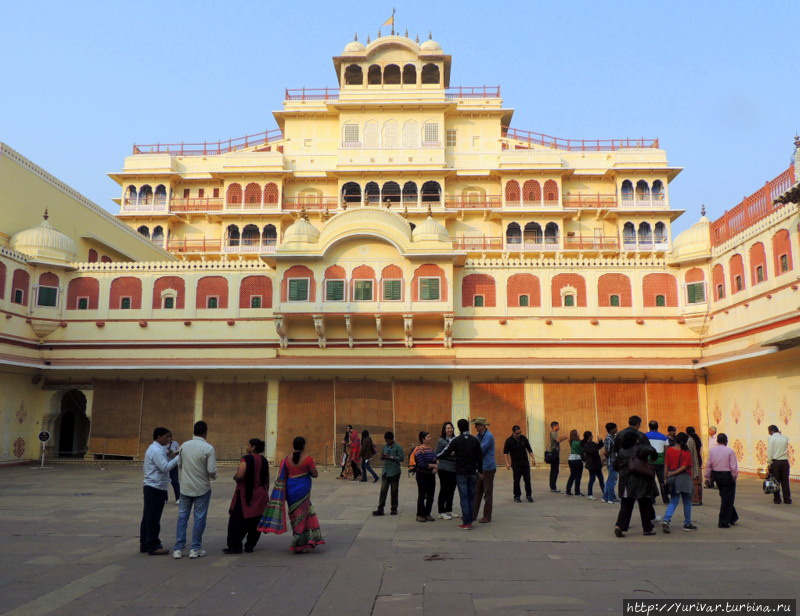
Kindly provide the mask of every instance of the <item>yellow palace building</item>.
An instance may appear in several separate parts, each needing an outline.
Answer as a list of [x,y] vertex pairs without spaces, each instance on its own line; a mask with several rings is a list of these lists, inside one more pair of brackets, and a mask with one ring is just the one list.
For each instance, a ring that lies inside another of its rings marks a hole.
[[679,174],[655,139],[573,140],[517,129],[497,87],[451,87],[451,59],[437,42],[392,35],[363,43],[353,40],[333,61],[339,88],[287,90],[274,130],[220,143],[136,145],[113,178],[120,184],[119,215],[110,215],[4,144],[0,153],[0,460],[36,459],[40,429],[52,432],[51,456],[141,458],[156,425],[166,425],[182,442],[196,419],[206,419],[220,458],[237,459],[249,437],[265,437],[271,458],[286,452],[294,435],[305,434],[314,456],[332,462],[345,424],[380,435],[391,428],[405,447],[422,428],[438,433],[442,421],[485,415],[499,439],[520,423],[541,455],[550,421],[602,435],[607,420],[623,425],[630,414],[704,432],[710,424],[727,433],[744,469],[754,470],[766,462],[767,425],[777,423],[794,443],[800,442],[800,315],[797,162],[714,222],[704,218],[674,238],[671,223],[684,212],[670,202],[669,184]]

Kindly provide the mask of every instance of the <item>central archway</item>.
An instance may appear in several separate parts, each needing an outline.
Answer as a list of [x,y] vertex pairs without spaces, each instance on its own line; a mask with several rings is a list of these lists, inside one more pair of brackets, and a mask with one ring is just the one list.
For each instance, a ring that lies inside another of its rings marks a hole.
[[73,389],[64,393],[60,405],[60,414],[56,420],[54,428],[57,445],[57,456],[63,458],[83,458],[87,450],[90,422],[86,414],[87,404],[86,396],[78,390]]

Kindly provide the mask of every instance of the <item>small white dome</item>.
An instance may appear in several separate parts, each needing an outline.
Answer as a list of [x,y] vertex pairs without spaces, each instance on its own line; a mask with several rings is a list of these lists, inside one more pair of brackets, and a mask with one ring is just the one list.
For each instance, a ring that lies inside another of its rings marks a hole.
[[442,49],[439,43],[431,39],[427,40],[420,45],[420,51],[441,51]]
[[11,248],[30,257],[34,260],[51,263],[56,262],[71,263],[76,259],[77,248],[75,242],[69,237],[53,228],[48,221],[45,214],[45,218],[39,226],[16,233],[11,239],[9,244]]
[[321,232],[305,218],[300,218],[287,228],[284,234],[283,244],[300,243],[317,243]]
[[687,261],[710,256],[711,252],[710,223],[709,219],[704,214],[695,224],[675,237],[672,244],[672,256],[675,261]]
[[346,45],[344,49],[344,54],[363,52],[366,49],[364,45],[357,40],[354,40]]
[[430,214],[426,220],[415,228],[412,233],[412,241],[427,241],[452,242],[446,227],[434,220]]

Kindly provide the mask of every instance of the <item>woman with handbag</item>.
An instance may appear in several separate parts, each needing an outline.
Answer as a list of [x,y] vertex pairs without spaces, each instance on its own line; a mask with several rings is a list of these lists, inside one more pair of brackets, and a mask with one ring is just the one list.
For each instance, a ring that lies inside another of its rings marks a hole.
[[666,481],[669,492],[670,500],[662,521],[662,529],[664,533],[670,533],[670,521],[677,508],[679,496],[683,500],[684,518],[683,531],[697,531],[697,526],[693,525],[691,520],[693,485],[692,480],[692,457],[687,444],[689,438],[686,433],[682,432],[676,436],[676,445],[667,449],[665,453],[665,461]]
[[242,542],[245,538],[244,552],[252,552],[260,537],[257,527],[260,517],[268,502],[269,469],[267,460],[262,455],[265,450],[265,444],[263,440],[255,438],[249,440],[246,450],[247,454],[241,459],[239,467],[233,477],[236,486],[229,510],[229,519],[227,535],[227,547],[222,551],[227,554],[240,554],[242,550]]
[[593,495],[593,487],[596,479],[602,494],[605,489],[605,483],[602,471],[602,461],[600,455],[600,451],[603,446],[603,441],[596,442],[592,440],[593,436],[592,431],[585,431],[581,443],[585,468],[589,473],[589,477],[587,489],[587,496],[588,500],[598,500]]
[[568,464],[570,471],[570,475],[566,487],[566,496],[573,496],[572,489],[574,483],[575,488],[574,496],[582,497],[580,485],[584,465],[582,460],[583,456],[582,444],[577,430],[572,429],[569,435],[570,453],[568,459]]
[[[457,517],[453,515],[453,502],[456,484],[455,459],[452,455],[438,459],[437,468],[437,474],[439,478],[439,490],[437,502],[438,518],[448,520]],[[455,437],[455,430],[453,425],[449,420],[443,423],[440,437],[437,443],[435,450],[436,455],[444,451]]]
[[634,505],[638,503],[644,536],[655,536],[653,521],[655,517],[653,506],[653,498],[659,494],[655,479],[655,470],[652,464],[658,457],[657,452],[648,444],[642,443],[636,430],[622,431],[619,443],[620,448],[616,461],[616,468],[619,473],[619,494],[621,502],[620,509],[614,530],[615,537],[625,537],[624,533],[628,531]]
[[371,457],[377,454],[377,450],[374,445],[368,430],[362,430],[361,439],[362,478],[359,480],[366,483],[367,479],[367,472],[371,473],[374,483],[380,479],[372,468],[370,463]]

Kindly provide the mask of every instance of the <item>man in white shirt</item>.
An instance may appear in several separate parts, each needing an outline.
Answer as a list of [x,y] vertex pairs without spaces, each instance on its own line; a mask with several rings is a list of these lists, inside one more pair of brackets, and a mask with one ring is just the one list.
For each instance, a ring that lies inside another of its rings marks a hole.
[[[788,455],[788,438],[781,433],[776,425],[770,425],[768,428],[769,435],[767,446],[767,450],[768,466],[771,473],[780,484],[781,490],[773,495],[775,504],[792,504],[789,478],[790,476],[790,467]],[[781,492],[783,498],[781,501]]]
[[206,551],[201,549],[203,533],[206,525],[207,515],[211,494],[210,482],[218,477],[214,447],[206,441],[208,427],[205,421],[199,421],[194,424],[192,440],[184,442],[180,450],[181,488],[179,511],[173,555],[174,559],[180,559],[187,540],[187,526],[190,512],[194,506],[194,520],[189,558],[198,558],[206,555]]
[[152,555],[165,555],[170,552],[163,548],[160,539],[160,522],[163,511],[164,505],[168,498],[169,473],[179,462],[178,454],[169,454],[166,449],[169,439],[170,431],[163,427],[156,427],[153,433],[153,441],[146,451],[143,467],[144,475],[144,483],[143,487],[144,501],[143,513],[140,528],[140,552]]

